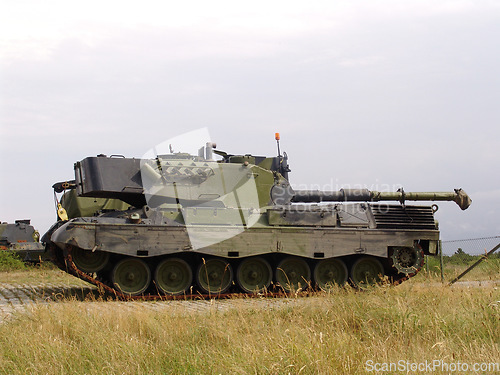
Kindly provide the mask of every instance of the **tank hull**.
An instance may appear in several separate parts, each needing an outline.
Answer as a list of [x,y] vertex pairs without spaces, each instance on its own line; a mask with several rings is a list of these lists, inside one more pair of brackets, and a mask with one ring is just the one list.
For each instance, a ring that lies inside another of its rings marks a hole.
[[[72,219],[55,230],[51,236],[51,242],[56,246],[60,267],[66,269],[70,266],[84,271],[88,278],[96,278],[111,288],[117,289],[116,265],[127,260],[133,260],[150,274],[147,287],[139,293],[135,289],[130,294],[152,295],[158,293],[158,273],[164,263],[175,262],[186,265],[188,271],[186,284],[180,292],[195,291],[203,294],[213,291],[200,283],[206,262],[218,260],[223,267],[218,272],[231,270],[230,285],[220,290],[216,288],[215,292],[228,291],[247,292],[251,289],[244,276],[236,272],[246,266],[250,268],[250,276],[263,271],[259,264],[265,265],[264,273],[270,282],[256,284],[258,291],[274,289],[289,292],[305,286],[324,289],[328,286],[350,282],[358,286],[363,283],[356,274],[358,260],[363,259],[373,262],[364,274],[379,281],[383,275],[393,282],[398,282],[417,273],[423,263],[423,254],[436,254],[439,235],[430,207],[420,206],[406,206],[405,220],[414,221],[419,218],[419,223],[393,222],[389,224],[374,213],[381,208],[370,204],[336,204],[338,205],[310,207],[308,212],[296,207],[271,207],[258,213],[252,226],[222,224],[224,215],[212,209],[185,221],[198,222],[193,224],[183,224],[153,215],[148,217],[145,213],[138,223],[126,218],[94,217]],[[393,255],[395,249],[406,249],[414,258],[403,272],[398,268]],[[93,270],[83,259],[103,258],[101,265]],[[401,210],[401,206],[385,206],[394,222],[393,210]],[[331,265],[323,277],[317,271]],[[295,282],[286,283],[297,272],[299,276]],[[292,267],[292,271],[281,271],[286,264]],[[335,267],[345,270],[340,275],[335,274]],[[419,214],[408,219],[408,212],[418,212]],[[220,224],[205,224],[219,220]],[[219,219],[211,218],[209,212]],[[380,268],[380,275],[374,273]],[[358,214],[353,218],[353,211]]]
[[220,257],[237,258],[276,253],[303,257],[312,259],[364,254],[383,258],[387,257],[389,247],[412,247],[415,241],[423,241],[432,242],[432,246],[426,248],[425,253],[435,255],[439,234],[439,230],[424,230],[412,229],[404,230],[390,229],[384,230],[365,228],[322,228],[286,227],[250,228],[232,237],[233,228],[221,225],[207,226],[201,225],[188,227],[190,232],[196,234],[204,234],[214,237],[230,238],[209,246],[193,250],[186,226],[146,225],[125,223],[105,224],[70,221],[64,225],[53,234],[52,241],[62,249],[68,244],[89,251],[102,251],[126,256],[143,257],[154,257],[182,253],[196,253]]

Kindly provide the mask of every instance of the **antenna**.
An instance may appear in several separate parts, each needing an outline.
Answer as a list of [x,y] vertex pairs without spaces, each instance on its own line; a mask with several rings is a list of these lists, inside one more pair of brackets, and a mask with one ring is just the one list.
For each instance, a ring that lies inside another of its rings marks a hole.
[[280,141],[280,135],[279,133],[275,133],[275,138],[277,142],[278,153],[278,157],[281,157],[280,150],[279,139]]

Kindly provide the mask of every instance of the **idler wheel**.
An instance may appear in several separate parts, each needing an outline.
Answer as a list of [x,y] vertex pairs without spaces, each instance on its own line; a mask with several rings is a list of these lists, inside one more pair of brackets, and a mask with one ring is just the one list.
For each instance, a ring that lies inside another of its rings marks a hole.
[[362,257],[356,261],[352,266],[351,271],[351,280],[355,286],[360,287],[369,285],[373,285],[380,281],[384,275],[384,269],[380,261],[374,257]]
[[147,264],[140,259],[132,258],[125,258],[116,264],[111,274],[112,282],[116,290],[128,295],[133,296],[139,295],[145,292],[149,285],[151,280],[151,273]]
[[233,278],[233,274],[231,266],[226,260],[213,258],[205,261],[201,263],[196,274],[196,280],[198,285],[202,292],[208,294],[212,293],[217,294],[226,292],[231,286]]
[[424,263],[424,255],[422,249],[417,246],[413,247],[394,247],[392,253],[391,258],[393,266],[398,272],[406,275],[413,274],[417,273],[422,267]]
[[287,257],[278,264],[276,271],[276,280],[286,293],[292,292],[301,289],[305,289],[309,285],[311,277],[311,271],[306,261],[297,257]]
[[192,283],[192,274],[191,267],[183,260],[179,258],[167,258],[158,265],[155,272],[154,279],[157,286],[161,292],[170,295],[177,295],[185,293],[188,290]]
[[319,261],[316,265],[314,271],[314,278],[319,288],[323,290],[328,290],[333,288],[337,285],[338,286],[344,285],[347,280],[348,276],[348,272],[347,268],[345,264],[342,260],[333,258],[335,259],[327,259]]
[[107,264],[110,256],[108,252],[84,250],[80,248],[72,248],[71,253],[71,257],[73,262],[77,268],[86,273],[92,273],[97,272],[103,269]]
[[239,286],[242,290],[248,293],[261,293],[268,289],[271,283],[272,277],[272,270],[270,265],[265,259],[258,257],[254,258],[249,258],[242,261],[237,270],[236,279]]

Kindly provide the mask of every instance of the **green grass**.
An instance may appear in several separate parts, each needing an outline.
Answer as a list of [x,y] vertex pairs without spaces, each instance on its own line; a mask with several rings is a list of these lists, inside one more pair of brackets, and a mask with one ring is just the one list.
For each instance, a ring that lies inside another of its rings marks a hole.
[[17,285],[24,284],[33,284],[54,283],[60,285],[80,286],[89,284],[82,281],[60,270],[50,262],[45,261],[39,264],[26,264],[14,253],[4,251],[0,251],[0,283],[5,283]]
[[20,257],[15,253],[10,251],[2,250],[0,252],[0,272],[5,271],[15,271],[22,270],[26,269],[26,266]]
[[364,374],[368,359],[378,363],[403,361],[416,362],[438,359],[450,362],[500,362],[500,292],[494,287],[468,289],[408,283],[397,287],[377,287],[361,292],[347,288],[316,296],[281,300],[263,305],[261,301],[243,300],[229,301],[230,308],[226,311],[216,310],[218,304],[227,306],[228,302],[214,302],[214,307],[201,312],[187,310],[177,304],[170,304],[160,310],[150,309],[151,303],[130,303],[69,300],[65,302],[36,306],[30,314],[20,314],[0,326],[0,373],[58,373],[121,374],[125,373],[246,374]]
[[[480,281],[491,280],[496,281],[500,280],[500,259],[497,254],[493,254],[488,258],[484,260],[461,279],[466,281],[475,280]],[[481,256],[472,256],[464,254],[468,256],[464,257],[455,255],[451,257],[447,256],[443,257],[443,261],[444,277],[447,282],[459,275],[477,261]],[[424,266],[422,270],[417,277],[418,278],[424,277],[439,278],[441,273],[440,269],[440,261],[439,257],[430,256],[425,258],[428,263],[428,267]]]

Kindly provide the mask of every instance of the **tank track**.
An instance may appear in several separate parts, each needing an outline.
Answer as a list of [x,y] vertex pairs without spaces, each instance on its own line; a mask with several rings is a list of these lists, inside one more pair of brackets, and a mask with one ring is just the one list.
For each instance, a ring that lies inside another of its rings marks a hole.
[[[110,286],[110,282],[105,280],[101,280],[93,274],[86,273],[77,268],[72,259],[71,251],[73,246],[67,244],[65,251],[57,251],[56,246],[52,244],[47,246],[53,246],[54,254],[53,262],[62,270],[72,275],[97,287],[100,293],[108,295],[120,300],[146,300],[150,301],[161,300],[178,300],[209,299],[219,299],[245,297],[246,298],[250,297],[254,298],[267,297],[277,298],[295,296],[307,296],[311,295],[319,290],[310,286],[304,290],[297,292],[288,293],[283,290],[275,291],[268,291],[261,293],[247,293],[242,291],[221,293],[202,293],[198,291],[189,294],[173,295],[163,294],[159,292],[156,294],[143,294],[135,296],[121,292]],[[415,269],[415,272],[408,274],[400,274],[393,275],[388,278],[389,283],[393,286],[398,285],[416,275],[424,264],[423,252],[421,249],[422,258],[419,269]],[[355,288],[362,289],[357,287],[353,285]]]

